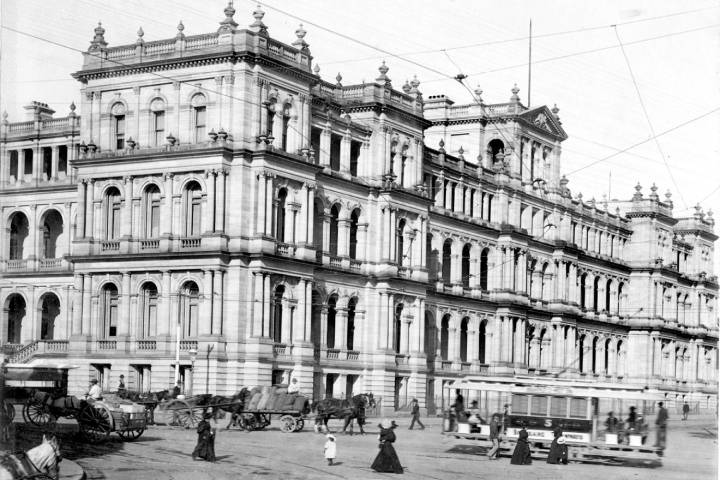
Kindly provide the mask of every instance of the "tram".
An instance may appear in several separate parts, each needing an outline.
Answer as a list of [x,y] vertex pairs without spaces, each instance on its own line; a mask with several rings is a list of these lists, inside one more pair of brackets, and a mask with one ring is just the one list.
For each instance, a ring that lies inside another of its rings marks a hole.
[[[447,411],[442,433],[458,438],[477,440],[482,445],[491,447],[489,423],[493,414],[498,415],[503,431],[500,444],[500,455],[511,455],[520,431],[524,427],[528,432],[533,458],[546,458],[556,428],[561,429],[566,440],[571,461],[650,466],[661,466],[662,448],[649,446],[647,422],[643,418],[644,413],[653,409],[656,403],[665,399],[664,394],[639,387],[614,383],[594,383],[568,379],[545,379],[533,377],[502,377],[468,376],[445,385],[447,398],[453,398],[456,391],[462,392],[468,402],[478,400],[480,413],[477,424],[469,424],[465,415]],[[622,426],[623,415],[631,406],[639,410],[638,419],[632,429],[621,428],[613,432],[605,432],[603,416],[613,409]]]

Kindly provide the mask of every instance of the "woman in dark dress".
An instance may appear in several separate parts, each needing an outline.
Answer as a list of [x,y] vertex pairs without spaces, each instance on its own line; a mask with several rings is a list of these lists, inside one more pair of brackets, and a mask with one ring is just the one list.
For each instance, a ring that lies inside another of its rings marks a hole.
[[528,465],[532,463],[531,454],[529,445],[528,440],[528,434],[524,427],[519,433],[519,437],[511,460],[511,464],[520,465]]
[[554,436],[547,459],[547,464],[568,464],[568,448],[565,442],[565,438],[562,436],[562,432],[559,428],[554,430]]
[[392,444],[397,439],[393,431],[397,426],[394,422],[390,423],[384,419],[380,425],[379,423],[380,433],[379,439],[380,445],[380,451],[370,467],[377,472],[390,473],[396,473],[400,474],[404,473],[398,457]]
[[192,454],[193,461],[201,458],[207,461],[214,462],[216,461],[214,448],[215,434],[215,430],[208,421],[212,417],[212,413],[206,413],[203,419],[199,424],[197,428],[198,438],[197,444]]

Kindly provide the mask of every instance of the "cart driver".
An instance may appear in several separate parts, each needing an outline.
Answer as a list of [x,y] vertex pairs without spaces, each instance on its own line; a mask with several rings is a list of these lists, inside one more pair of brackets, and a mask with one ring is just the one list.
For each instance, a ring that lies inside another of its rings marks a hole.
[[90,382],[90,386],[88,391],[86,394],[88,400],[102,400],[102,391],[97,379],[92,379]]

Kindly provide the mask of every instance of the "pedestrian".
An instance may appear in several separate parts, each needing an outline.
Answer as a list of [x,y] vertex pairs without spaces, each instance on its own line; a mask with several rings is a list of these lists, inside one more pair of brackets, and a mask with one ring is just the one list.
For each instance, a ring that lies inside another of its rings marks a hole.
[[492,446],[488,453],[489,460],[497,460],[499,451],[499,445],[501,426],[498,415],[497,414],[493,414],[490,424],[489,438],[492,442]]
[[384,420],[378,425],[380,429],[379,442],[379,446],[380,450],[371,466],[374,471],[384,473],[395,473],[400,474],[404,473],[403,468],[392,444],[396,441],[396,437],[394,430],[396,426],[394,422],[390,423],[388,420]]
[[516,465],[528,465],[532,463],[531,454],[528,438],[528,433],[523,426],[519,433],[519,436],[510,463]]
[[203,420],[198,425],[197,429],[198,439],[196,446],[192,454],[193,461],[200,458],[210,462],[215,462],[216,460],[214,447],[215,437],[215,428],[212,427],[209,421],[212,417],[212,413],[204,413]]
[[124,375],[122,374],[119,376],[118,393],[124,393],[126,390],[124,379]]
[[98,379],[92,379],[87,393],[86,392],[86,396],[88,400],[102,400],[102,391],[98,383]]
[[688,416],[690,412],[690,407],[688,403],[686,402],[685,402],[682,409],[683,415],[682,420],[687,420]]
[[566,444],[566,440],[564,436],[562,436],[562,430],[557,427],[554,431],[554,438],[551,444],[550,450],[548,454],[547,461],[548,464],[568,464],[568,448]]
[[464,398],[459,389],[456,389],[456,397],[454,405],[455,407],[455,411],[457,415],[459,422],[465,422],[465,415]]
[[293,378],[289,386],[288,385],[287,393],[290,394],[298,394],[300,391],[300,387],[298,383],[297,378]]
[[667,422],[669,417],[667,411],[664,407],[663,402],[659,402],[658,405],[659,409],[655,424],[656,424],[657,430],[655,447],[663,449],[665,448],[666,440]]
[[470,425],[472,429],[476,429],[477,425],[484,422],[480,415],[480,410],[478,406],[478,401],[474,399],[471,403],[471,407],[469,411],[470,415],[469,415],[467,420]]
[[509,404],[504,404],[504,409],[501,420],[501,431],[502,435],[506,435],[509,421]]
[[614,412],[610,411],[608,414],[608,417],[605,422],[606,429],[606,433],[614,433],[617,431],[618,427],[618,419],[614,416]]
[[636,430],[635,429],[635,424],[637,419],[636,408],[637,407],[632,406],[630,407],[629,408],[629,415],[627,419],[627,428],[632,431]]
[[411,423],[408,430],[412,430],[416,422],[420,426],[421,430],[426,429],[420,419],[420,409],[418,401],[416,398],[413,398],[411,405],[411,412],[412,418]]
[[327,460],[329,466],[332,466],[336,455],[337,446],[335,436],[329,433],[326,436],[327,440],[324,447],[324,456]]

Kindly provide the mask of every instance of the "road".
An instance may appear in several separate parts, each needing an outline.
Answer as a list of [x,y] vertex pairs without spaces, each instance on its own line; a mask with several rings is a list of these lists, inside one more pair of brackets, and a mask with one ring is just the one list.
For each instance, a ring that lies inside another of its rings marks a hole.
[[[251,432],[218,429],[216,444],[217,463],[194,461],[189,457],[197,438],[193,431],[164,426],[152,426],[141,438],[125,444],[115,435],[105,444],[89,445],[81,442],[71,431],[74,425],[66,424],[60,434],[64,455],[80,464],[86,471],[88,480],[110,479],[115,480],[155,479],[190,480],[251,479],[382,479],[392,475],[374,473],[369,467],[377,452],[377,427],[369,427],[367,435],[337,436],[338,450],[337,465],[328,467],[323,456],[324,437],[307,428],[303,432],[287,434],[280,432],[274,424],[267,431]],[[668,436],[668,448],[661,468],[645,468],[582,464],[559,466],[537,461],[531,466],[512,466],[507,457],[491,463],[482,455],[484,451],[469,441],[445,437],[440,434],[439,419],[428,419],[429,429],[408,431],[406,419],[400,417],[396,449],[401,461],[406,468],[404,479],[434,479],[483,477],[496,478],[555,479],[602,478],[642,480],[686,479],[691,471],[693,480],[717,479],[717,426],[707,428],[708,421],[693,420],[686,422],[671,420]],[[34,434],[20,425],[17,433]]]

